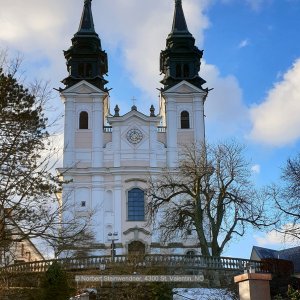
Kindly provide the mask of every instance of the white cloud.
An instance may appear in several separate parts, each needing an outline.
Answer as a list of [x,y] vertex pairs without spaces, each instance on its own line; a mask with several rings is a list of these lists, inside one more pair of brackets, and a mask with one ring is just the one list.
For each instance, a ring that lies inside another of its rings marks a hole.
[[250,125],[249,118],[248,108],[244,105],[242,92],[237,79],[233,76],[229,75],[225,77],[221,76],[217,67],[216,66],[207,64],[203,61],[202,66],[202,72],[199,74],[207,81],[209,88],[214,88],[209,94],[206,101],[205,108],[206,122],[207,136],[214,137],[214,139],[222,139],[238,135],[243,135]]
[[[290,247],[294,246],[299,244],[299,239],[295,238],[295,237],[278,232],[274,230],[270,231],[270,232],[258,235],[254,235],[254,237],[258,245],[264,247],[278,247],[283,248],[283,246]],[[287,230],[285,229],[290,229],[294,226],[291,224],[286,224],[286,225],[282,227],[282,231]]]
[[[124,58],[124,65],[130,75],[130,79],[135,86],[143,90],[151,98],[156,97],[157,93],[156,88],[160,87],[159,80],[159,52],[165,48],[165,41],[171,30],[174,6],[173,1],[131,0],[130,2],[122,0],[115,0],[113,4],[106,3],[105,15],[100,18],[99,23],[99,29],[103,28],[103,40],[111,47],[121,47]],[[185,14],[190,32],[194,34],[197,40],[197,45],[202,45],[203,41],[203,30],[208,27],[208,21],[203,12],[208,3],[201,2],[200,4],[195,1],[188,0],[183,2]],[[95,7],[101,9],[102,3],[95,3]],[[160,3],[158,10],[154,2]],[[113,20],[119,21],[111,24]]]
[[[68,24],[68,20],[65,15],[71,5],[72,1],[71,0],[67,0],[62,3],[58,0],[48,1],[44,3],[46,1],[32,0],[20,1],[16,0],[12,0],[5,3],[5,9],[0,11],[0,40],[6,42],[9,46],[13,46],[24,52],[29,52],[42,50],[49,54],[48,50],[56,49],[60,46],[59,42],[62,38],[62,33],[66,32]],[[72,8],[68,11],[72,14]]]
[[14,0],[5,3],[5,9],[0,10],[0,40],[1,48],[7,48],[10,53],[21,52],[24,58],[23,68],[27,78],[37,78],[47,80],[53,79],[53,86],[57,87],[59,82],[66,74],[65,60],[62,53],[62,49],[66,49],[70,44],[70,39],[77,28],[80,17],[80,12],[82,8],[82,1],[77,0],[78,5],[74,5],[74,0],[53,0],[49,1],[43,0],[28,0],[24,1]]
[[[171,30],[174,7],[173,1],[147,0],[117,0],[111,1],[92,1],[95,27],[102,41],[102,47],[108,54],[109,66],[114,65],[113,55],[117,52],[122,59],[122,64],[119,68],[128,81],[128,87],[133,85],[141,91],[145,101],[156,99],[158,92],[156,88],[160,87],[159,64],[159,54],[165,47],[166,38]],[[25,53],[25,66],[34,76],[48,79],[52,78],[55,88],[66,73],[65,61],[61,50],[70,47],[70,39],[77,30],[81,14],[83,2],[82,0],[56,0],[48,1],[30,0],[24,1],[12,0],[6,6],[5,13],[0,11],[0,41],[9,47]],[[219,131],[221,137],[243,132],[249,118],[247,109],[242,102],[242,92],[236,78],[232,76],[222,77],[216,66],[206,64],[203,60],[200,74],[207,82],[207,86],[215,88],[209,95],[206,105],[207,124],[209,129],[214,130],[213,136],[217,138]],[[213,0],[198,1],[188,0],[182,2],[189,30],[196,39],[197,46],[202,50],[205,29],[209,27],[209,21],[204,12]],[[109,69],[109,80],[113,81],[113,76],[117,77],[121,74],[115,74]]]
[[242,48],[246,47],[250,45],[250,43],[249,39],[245,39],[243,40],[239,43],[238,48]]
[[246,1],[250,6],[253,10],[257,11],[261,9],[265,1],[266,0],[246,0]]
[[282,81],[277,83],[269,92],[265,100],[260,104],[251,109],[251,118],[253,123],[253,127],[250,136],[253,139],[264,144],[275,146],[282,146],[294,142],[300,138],[300,88],[299,81],[300,83],[300,58],[293,65],[284,75]]
[[[254,11],[260,11],[266,6],[271,4],[274,0],[246,0],[245,3]],[[233,4],[239,1],[240,0],[221,0],[221,3],[226,4]]]
[[[95,28],[102,40],[102,45],[111,59],[109,52],[119,49],[123,58],[123,66],[127,70],[128,80],[145,93],[151,98],[156,97],[157,93],[156,88],[160,86],[159,81],[159,52],[165,48],[165,39],[171,30],[174,7],[173,1],[147,0],[118,0],[110,1],[92,1]],[[0,10],[0,41],[11,49],[19,50],[24,53],[29,65],[35,65],[48,60],[47,70],[42,68],[37,71],[46,76],[52,74],[61,79],[66,75],[65,64],[61,49],[67,49],[70,45],[70,39],[77,30],[83,4],[83,0],[54,0],[50,1],[30,0],[24,1],[12,0],[6,3],[5,10]],[[213,0],[206,0],[199,3],[192,0],[185,0],[183,4],[189,30],[195,35],[198,46],[203,44],[203,30],[208,27],[209,22],[203,11]]]
[[251,167],[251,171],[255,174],[259,174],[260,172],[260,167],[261,169],[260,165],[256,164]]

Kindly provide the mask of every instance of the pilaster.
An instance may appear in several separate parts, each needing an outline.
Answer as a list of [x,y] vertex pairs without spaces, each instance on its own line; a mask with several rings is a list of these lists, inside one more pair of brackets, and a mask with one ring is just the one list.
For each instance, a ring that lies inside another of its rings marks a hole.
[[64,146],[63,167],[65,168],[69,168],[73,166],[75,161],[74,152],[75,130],[76,126],[75,121],[75,102],[74,98],[64,98],[63,96],[63,100],[65,104],[65,112],[64,133]]
[[103,178],[102,176],[94,175],[92,178],[92,201],[91,205],[92,211],[92,218],[93,222],[92,223],[96,241],[101,243],[103,240],[104,225],[103,222],[103,200],[104,192],[102,184],[103,186]]
[[157,165],[156,149],[157,133],[157,127],[152,124],[151,123],[150,130],[150,146],[149,144],[150,152],[150,163],[149,161],[150,167],[156,167]]
[[101,97],[94,97],[93,100],[93,122],[92,120],[93,125],[92,130],[93,128],[92,143],[92,166],[95,167],[102,167],[103,165],[103,123],[104,125],[103,118],[103,102]]
[[[118,238],[119,238],[118,242],[121,243],[122,243],[122,185],[121,176],[116,174],[115,179],[114,198],[114,231],[118,233]],[[116,253],[119,254],[121,253]]]
[[204,110],[204,100],[202,96],[200,95],[195,95],[193,100],[194,104],[193,118],[194,122],[194,139],[196,144],[200,144],[204,143],[205,139],[205,129]]
[[112,142],[114,146],[114,167],[120,167],[121,163],[121,132],[120,127],[113,127],[112,140]]
[[173,97],[169,97],[166,99],[166,103],[167,109],[166,107],[167,123],[167,166],[170,167],[176,167],[177,161],[177,116],[176,105],[176,101]]

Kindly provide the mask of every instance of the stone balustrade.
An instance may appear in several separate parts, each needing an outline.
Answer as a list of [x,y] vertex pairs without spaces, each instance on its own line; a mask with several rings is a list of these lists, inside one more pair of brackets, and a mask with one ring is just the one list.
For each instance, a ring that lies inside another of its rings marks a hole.
[[65,271],[87,270],[98,269],[103,266],[114,264],[125,265],[136,265],[142,267],[165,267],[169,268],[176,267],[201,270],[227,270],[244,272],[244,270],[251,269],[258,273],[262,272],[266,273],[268,270],[262,262],[249,260],[245,259],[225,257],[185,256],[187,255],[147,255],[139,256],[116,255],[113,262],[111,256],[94,256],[82,258],[71,258],[37,261],[25,263],[20,263],[0,268],[0,272],[18,273],[25,272],[45,272],[53,262],[58,262]]

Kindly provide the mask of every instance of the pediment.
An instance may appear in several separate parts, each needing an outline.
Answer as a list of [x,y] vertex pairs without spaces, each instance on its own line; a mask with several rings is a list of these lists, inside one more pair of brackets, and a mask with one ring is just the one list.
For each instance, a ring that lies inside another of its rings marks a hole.
[[122,116],[115,117],[115,116],[107,118],[109,123],[111,124],[114,123],[127,123],[131,121],[141,121],[145,123],[159,123],[161,118],[162,117],[155,116],[157,117],[151,117],[144,114],[136,110],[131,110],[131,111]]
[[124,235],[127,235],[132,232],[134,233],[136,232],[140,232],[146,235],[150,235],[151,233],[143,228],[136,226],[131,228],[130,228],[123,232]]
[[197,87],[186,81],[181,81],[181,82],[167,90],[168,91],[163,92],[163,94],[174,93],[186,94],[193,93],[199,93],[204,94],[208,93],[204,90],[200,89]]
[[94,94],[92,93],[101,94],[108,94],[88,82],[84,80],[83,80],[60,93],[63,95],[66,94],[73,94],[71,93],[78,94]]

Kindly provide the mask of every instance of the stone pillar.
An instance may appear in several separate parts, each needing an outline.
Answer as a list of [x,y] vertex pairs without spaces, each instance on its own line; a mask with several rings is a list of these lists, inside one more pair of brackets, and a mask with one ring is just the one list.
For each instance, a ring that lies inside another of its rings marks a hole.
[[269,282],[272,278],[271,274],[249,273],[244,273],[246,274],[239,275],[234,277],[234,282],[238,284],[239,294],[240,300],[271,300],[270,291],[270,286]]
[[103,216],[104,218],[103,206],[103,202],[105,201],[104,197],[103,186],[103,178],[102,176],[94,175],[92,178],[92,198],[90,208],[91,206],[92,215],[91,222],[93,231],[96,242],[101,243],[105,242],[103,235],[104,231]]
[[149,146],[150,150],[150,167],[157,167],[156,152],[157,134],[157,130],[156,126],[152,123],[151,122],[150,129],[150,142]]
[[166,110],[167,116],[167,166],[170,167],[176,167],[177,165],[177,117],[176,104],[175,99],[171,98],[168,98],[167,101],[167,112]]
[[119,126],[115,127],[113,127],[112,138],[112,142],[114,149],[113,147],[114,159],[114,167],[120,167],[121,165],[121,131]]
[[204,110],[204,101],[202,97],[198,95],[194,97],[194,113],[193,117],[194,123],[194,139],[197,145],[198,144],[204,143],[205,137],[205,129]]
[[69,168],[73,166],[75,161],[74,154],[75,137],[76,125],[74,121],[75,115],[75,107],[74,102],[76,101],[72,98],[64,98],[62,95],[65,106],[65,112],[64,133],[64,147],[63,164],[64,168]]
[[[122,194],[122,179],[120,175],[116,175],[115,178],[114,197],[114,224],[113,231],[118,233],[118,243],[122,243],[122,234],[123,236],[122,230],[123,226],[122,221],[122,195],[124,192],[124,190]],[[116,254],[123,254],[125,253],[120,253],[120,250],[121,249],[116,249]]]
[[92,140],[93,138],[92,147],[92,166],[95,167],[102,167],[103,165],[103,123],[104,125],[103,118],[103,102],[101,98],[94,98],[93,101],[94,102],[93,107],[93,114],[92,123],[93,135]]

